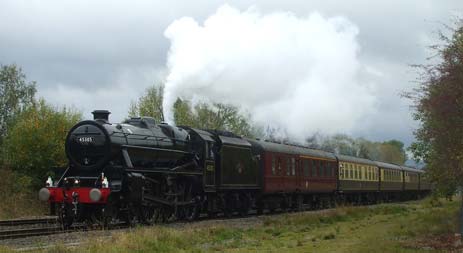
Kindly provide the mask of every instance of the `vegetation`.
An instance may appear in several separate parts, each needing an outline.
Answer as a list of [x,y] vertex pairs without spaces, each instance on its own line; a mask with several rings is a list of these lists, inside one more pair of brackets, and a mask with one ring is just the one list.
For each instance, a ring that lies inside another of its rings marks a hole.
[[8,219],[20,217],[25,217],[43,215],[47,210],[47,205],[37,199],[37,193],[32,186],[32,178],[27,176],[21,175],[13,172],[9,169],[5,168],[0,168],[0,198],[2,201],[0,207],[0,219]]
[[51,168],[65,166],[67,162],[64,150],[64,144],[67,133],[72,126],[82,119],[80,114],[66,108],[56,109],[49,105],[44,100],[40,100],[29,108],[19,114],[16,118],[4,142],[5,161],[5,165],[20,175],[25,175],[31,178],[32,184],[36,188],[42,185],[47,176],[52,174]]
[[3,202],[0,206],[0,218],[8,218],[44,214],[45,207],[37,201],[36,193],[37,189],[42,186],[47,175],[52,173],[51,168],[59,166],[64,166],[66,162],[64,150],[64,143],[66,134],[70,127],[81,118],[80,114],[66,108],[57,109],[47,104],[43,99],[37,100],[35,96],[36,91],[35,82],[27,80],[20,67],[13,65],[0,65],[0,198]]
[[158,86],[155,85],[150,87],[145,90],[145,94],[140,97],[137,102],[132,102],[129,109],[129,117],[142,116],[149,116],[154,118],[158,122],[163,122],[165,121],[163,113],[163,99],[164,85],[162,84]]
[[331,136],[323,136],[316,134],[306,140],[309,146],[340,154],[360,157],[374,160],[399,164],[403,164],[407,159],[403,142],[396,140],[392,140],[381,142],[375,142],[360,138],[355,139],[346,135],[342,134]]
[[429,200],[395,204],[386,204],[364,207],[341,207],[331,210],[258,217],[253,217],[243,221],[231,220],[205,222],[204,226],[196,223],[182,225],[178,227],[161,226],[137,228],[129,232],[123,231],[115,233],[110,237],[92,237],[87,243],[73,249],[62,245],[42,250],[45,252],[205,252],[389,252],[439,252],[453,249],[454,234],[456,230],[459,206],[460,202],[434,201]]
[[2,139],[6,136],[8,128],[11,122],[17,114],[26,109],[34,103],[34,98],[36,91],[35,82],[27,82],[26,77],[21,68],[13,64],[14,65],[0,65],[0,146],[2,142]]
[[422,74],[419,83],[419,87],[412,92],[406,94],[407,97],[413,100],[415,106],[414,116],[421,124],[419,129],[415,131],[416,142],[411,145],[411,150],[416,160],[424,161],[427,165],[428,174],[439,190],[444,193],[453,193],[457,187],[463,187],[463,80],[463,35],[463,21],[458,21],[451,37],[440,36],[444,45],[437,45],[432,47],[436,52],[438,59],[437,63],[432,63],[428,65],[419,65]]
[[[199,103],[194,105],[189,101],[178,98],[173,106],[174,114],[174,124],[181,125],[204,129],[214,129],[231,131],[236,134],[251,137],[255,136],[257,132],[255,128],[251,125],[249,117],[242,114],[238,108],[232,105],[217,103],[211,105],[206,103]],[[160,122],[164,121],[163,108],[162,106],[164,85],[148,87],[144,94],[139,98],[137,102],[132,102],[129,112],[129,116],[149,116]]]

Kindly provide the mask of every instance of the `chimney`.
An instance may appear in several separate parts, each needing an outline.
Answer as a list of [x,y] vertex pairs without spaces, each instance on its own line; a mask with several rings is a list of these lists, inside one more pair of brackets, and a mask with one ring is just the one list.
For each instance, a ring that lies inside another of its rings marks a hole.
[[94,117],[94,120],[102,120],[108,122],[110,112],[107,110],[94,110],[92,113]]

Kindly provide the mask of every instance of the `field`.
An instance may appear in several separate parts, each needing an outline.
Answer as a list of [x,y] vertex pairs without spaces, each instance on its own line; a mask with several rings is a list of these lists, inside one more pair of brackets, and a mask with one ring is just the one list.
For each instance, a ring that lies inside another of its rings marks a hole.
[[177,223],[160,226],[136,228],[129,231],[119,231],[107,236],[88,239],[78,246],[71,247],[61,244],[43,250],[42,252],[217,252],[357,252],[438,252],[461,249],[455,236],[459,223],[458,217],[461,201],[434,200],[429,199],[403,203],[356,207],[339,207],[335,209],[309,212],[284,214],[224,220],[212,220],[190,223]]

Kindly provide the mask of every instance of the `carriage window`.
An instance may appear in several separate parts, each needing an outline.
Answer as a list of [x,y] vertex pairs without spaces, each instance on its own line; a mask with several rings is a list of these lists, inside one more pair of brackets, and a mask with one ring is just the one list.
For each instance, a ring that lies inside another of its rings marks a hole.
[[281,165],[281,160],[282,159],[278,158],[278,174],[281,175],[282,168]]
[[309,161],[307,160],[303,160],[304,176],[308,177],[309,175]]
[[317,176],[317,167],[316,162],[315,160],[311,160],[312,162],[312,175],[313,177]]
[[291,158],[291,163],[292,175],[295,176],[296,172],[296,167],[295,169],[296,165],[295,158]]
[[318,162],[319,166],[319,171],[318,176],[321,176],[319,177],[323,176],[323,171],[324,167],[322,161],[319,160]]
[[277,174],[276,173],[276,161],[274,156],[272,156],[271,166],[272,174],[273,175]]
[[290,165],[290,160],[288,157],[286,160],[286,175],[289,176],[290,174],[290,169],[291,163]]

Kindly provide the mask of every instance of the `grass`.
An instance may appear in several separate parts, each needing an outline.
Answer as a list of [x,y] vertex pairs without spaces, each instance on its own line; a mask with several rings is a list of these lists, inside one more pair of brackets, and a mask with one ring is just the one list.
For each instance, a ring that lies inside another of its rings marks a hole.
[[37,192],[33,191],[30,186],[31,182],[30,178],[18,176],[9,170],[5,168],[0,167],[0,199],[2,200],[0,206],[0,219],[8,219],[31,216],[40,216],[47,213],[46,205],[38,200]]
[[255,218],[246,223],[236,225],[237,220],[219,221],[204,225],[196,223],[188,224],[180,228],[163,226],[137,228],[129,232],[118,232],[109,237],[97,237],[90,239],[83,245],[76,248],[71,248],[61,245],[41,251],[44,252],[181,252],[424,252],[440,252],[447,249],[448,245],[443,245],[439,240],[453,236],[458,227],[458,215],[461,202],[457,201],[451,202],[442,200],[432,203],[430,199],[412,202],[359,207],[340,207],[335,209],[316,212],[293,213]]

